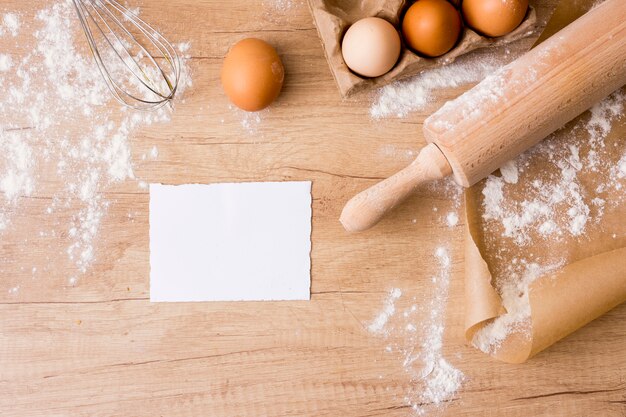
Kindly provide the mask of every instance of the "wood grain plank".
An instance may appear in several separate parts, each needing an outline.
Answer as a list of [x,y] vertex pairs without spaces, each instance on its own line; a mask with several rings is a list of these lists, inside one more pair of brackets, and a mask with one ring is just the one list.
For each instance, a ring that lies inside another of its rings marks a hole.
[[[390,287],[401,287],[407,299],[427,300],[430,278],[439,270],[431,259],[436,247],[446,244],[453,258],[444,348],[445,356],[468,377],[462,389],[436,416],[621,416],[626,412],[625,306],[621,306],[521,366],[498,363],[466,345],[462,336],[462,224],[449,228],[443,217],[454,208],[443,185],[424,187],[376,228],[353,237],[344,233],[337,219],[345,201],[358,191],[404,166],[424,143],[420,132],[423,119],[443,102],[468,87],[444,90],[427,109],[405,118],[372,122],[368,114],[369,96],[342,102],[334,85],[305,2],[296,0],[288,13],[278,12],[267,1],[239,2],[220,0],[138,0],[144,19],[156,23],[174,41],[191,40],[193,85],[167,125],[150,125],[139,130],[131,142],[135,175],[142,181],[168,183],[313,179],[312,298],[311,302],[163,304],[149,304],[148,194],[134,180],[101,191],[110,204],[99,234],[95,263],[74,287],[67,284],[74,267],[63,252],[70,241],[66,229],[73,208],[60,208],[51,216],[44,214],[54,194],[64,186],[62,179],[47,175],[34,195],[23,200],[0,244],[0,289],[20,285],[19,295],[0,292],[0,416],[121,416],[405,416],[411,415],[402,398],[414,384],[402,367],[402,357],[384,352],[393,341],[371,335],[364,327],[376,316]],[[251,134],[243,125],[241,113],[230,109],[219,84],[220,60],[231,44],[246,36],[260,36],[278,46],[288,73],[283,94]],[[1,10],[18,9],[26,18],[41,6],[39,2],[10,0],[0,5]],[[16,54],[28,50],[28,45],[11,42],[1,45]],[[546,14],[556,0],[536,1],[540,13]],[[141,159],[155,144],[160,151],[157,160]]]

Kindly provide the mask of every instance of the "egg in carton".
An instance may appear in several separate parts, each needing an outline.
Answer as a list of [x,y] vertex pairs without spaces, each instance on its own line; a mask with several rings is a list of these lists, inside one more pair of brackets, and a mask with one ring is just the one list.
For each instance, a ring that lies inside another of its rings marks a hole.
[[[464,25],[457,43],[449,52],[434,58],[423,57],[410,50],[403,41],[400,57],[394,67],[386,74],[373,78],[362,77],[350,70],[343,59],[341,46],[343,37],[348,28],[357,21],[366,17],[379,17],[389,22],[399,31],[402,17],[407,8],[414,2],[402,0],[308,0],[309,5],[328,63],[341,95],[345,98],[359,92],[381,87],[395,81],[424,72],[429,69],[445,66],[453,62],[458,57],[478,49],[504,45],[531,36],[539,30],[536,9],[530,6],[521,24],[511,32],[503,36],[495,38],[486,37]],[[458,8],[460,1],[450,0],[453,5]]]

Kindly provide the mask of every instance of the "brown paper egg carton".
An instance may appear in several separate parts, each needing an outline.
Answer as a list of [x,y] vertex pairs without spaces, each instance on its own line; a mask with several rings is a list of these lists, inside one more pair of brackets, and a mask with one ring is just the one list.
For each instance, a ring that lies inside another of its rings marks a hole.
[[[496,38],[484,37],[465,25],[455,47],[444,55],[434,58],[421,57],[413,52],[403,43],[399,60],[389,72],[377,78],[365,78],[357,75],[348,68],[343,59],[341,48],[343,36],[350,25],[364,17],[380,17],[392,23],[396,29],[400,29],[400,19],[408,4],[413,3],[403,0],[307,0],[331,70],[341,94],[345,98],[359,92],[384,86],[390,83],[422,72],[429,69],[440,67],[450,64],[458,57],[476,49],[500,46],[532,35],[537,29],[537,18],[535,9],[531,6],[521,24],[512,32],[504,36]],[[450,2],[458,7],[459,0],[454,0]]]

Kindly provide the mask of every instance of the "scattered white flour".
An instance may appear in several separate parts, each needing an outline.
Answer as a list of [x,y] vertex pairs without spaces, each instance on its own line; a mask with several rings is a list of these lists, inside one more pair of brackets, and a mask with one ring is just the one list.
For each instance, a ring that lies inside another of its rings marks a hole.
[[530,82],[534,81],[542,70],[549,67],[550,59],[559,48],[554,46],[545,48],[536,56],[533,65],[522,68],[517,68],[512,64],[497,67],[475,87],[467,91],[457,99],[448,101],[431,116],[431,124],[432,128],[442,131],[452,128],[461,120],[478,124],[484,122],[485,111],[501,107],[502,103],[507,101],[512,91],[524,91]]
[[444,358],[442,354],[445,313],[450,275],[451,260],[448,251],[445,247],[438,247],[435,252],[440,272],[432,277],[432,293],[425,296],[425,302],[414,304],[402,310],[402,314],[397,314],[397,304],[402,298],[402,292],[398,289],[392,290],[384,303],[383,308],[368,329],[374,333],[382,336],[387,340],[396,340],[398,335],[403,336],[401,342],[393,342],[384,349],[387,353],[400,355],[404,370],[415,384],[403,399],[404,403],[410,406],[416,415],[424,415],[430,407],[440,407],[444,402],[451,401],[464,380],[464,375]]
[[252,135],[257,133],[260,124],[262,119],[258,112],[250,113],[252,112],[244,112],[241,118],[241,125],[246,131],[248,133]]
[[395,288],[390,291],[386,300],[385,300],[383,309],[370,325],[368,326],[368,330],[373,333],[377,333],[381,332],[387,323],[389,319],[395,312],[395,301],[402,295],[402,291],[398,288]]
[[[71,2],[58,2],[37,12],[29,21],[28,40],[24,34],[23,44],[33,44],[35,49],[7,58],[0,54],[0,70],[8,67],[12,69],[2,81],[6,92],[0,100],[0,190],[5,198],[0,198],[0,233],[10,227],[12,217],[20,211],[21,197],[31,196],[36,192],[50,202],[41,210],[43,216],[56,216],[56,211],[63,210],[71,214],[68,223],[46,219],[38,236],[64,236],[59,240],[61,248],[50,247],[49,259],[58,258],[54,252],[58,250],[76,270],[68,280],[71,286],[76,284],[79,276],[85,273],[95,260],[99,232],[110,203],[101,192],[112,184],[134,178],[129,139],[138,128],[157,122],[168,122],[171,111],[166,106],[155,112],[140,112],[120,107],[113,99],[84,43],[85,39],[76,22],[76,13]],[[2,18],[3,28],[16,35],[20,25],[20,17],[9,12]],[[182,65],[183,78],[178,90],[179,95],[191,84],[184,59]],[[50,191],[44,187],[51,176],[64,187]],[[151,156],[159,153],[154,147]]]
[[[144,161],[149,159],[151,160],[155,160],[157,159],[159,155],[159,151],[157,146],[153,146],[150,150],[149,152],[143,153],[140,158]],[[141,185],[140,183],[140,186],[142,189]]]
[[302,6],[305,0],[263,0],[262,5],[266,10],[266,13],[275,13],[284,14],[291,11],[297,7]]
[[485,353],[495,353],[505,339],[512,333],[516,332],[529,337],[531,311],[528,291],[529,285],[537,279],[563,266],[562,263],[543,266],[520,259],[516,259],[510,264],[507,278],[498,282],[499,290],[506,313],[498,317],[494,321],[480,329],[474,336],[472,344]]
[[286,25],[290,26],[293,25],[294,17],[301,14],[296,12],[299,10],[302,11],[306,8],[306,0],[261,0],[261,13],[259,18],[276,25],[278,30]]
[[183,57],[188,58],[190,58],[191,57],[184,54],[186,54],[190,51],[191,47],[191,43],[189,42],[183,42],[178,44],[177,48],[180,53],[183,54]]
[[3,25],[3,29],[9,32],[13,37],[17,36],[20,28],[20,20],[18,15],[14,13],[6,13],[3,17],[2,21]]
[[[451,177],[449,177],[432,182],[427,185],[430,190],[437,195],[445,199],[446,202],[452,202],[452,210],[447,212],[445,216],[441,216],[440,219],[447,227],[453,227],[457,225],[460,217],[461,204],[463,200],[463,187],[457,184]],[[431,210],[436,213],[439,212],[439,207],[435,204]]]
[[476,123],[480,123],[484,116],[483,111],[490,106],[496,106],[503,98],[505,84],[509,88],[524,88],[532,78],[533,73],[529,70],[527,76],[514,78],[512,76],[513,72],[507,65],[498,69],[484,79],[480,84],[464,93],[459,99],[446,102],[440,109],[431,116],[433,118],[432,125],[435,129],[444,130],[452,128],[455,123],[448,119],[453,116],[456,119],[471,120]]
[[[613,180],[617,185],[617,180],[626,178],[626,154],[625,152],[623,156],[622,156],[613,170],[613,171],[611,176]],[[620,188],[618,189],[621,189],[621,185],[620,183]]]
[[[6,158],[5,169],[0,175],[0,190],[3,194],[8,204],[15,204],[19,196],[30,196],[34,190],[33,169],[33,151],[28,142],[21,137],[18,133],[12,132],[4,132],[0,131],[0,149],[2,153],[2,157]],[[0,230],[7,225],[0,225]]]
[[[590,120],[579,122],[569,137],[561,137],[558,132],[553,136],[514,160],[507,163],[500,170],[501,176],[492,175],[487,178],[483,190],[484,220],[501,225],[503,236],[511,239],[520,246],[529,244],[535,235],[552,238],[583,235],[589,221],[600,222],[606,202],[615,205],[624,200],[624,193],[615,192],[622,188],[624,176],[620,174],[624,162],[608,160],[605,142],[614,121],[622,117],[626,95],[623,91],[618,91],[592,108]],[[532,179],[525,173],[524,168],[538,160],[546,164],[545,174]],[[523,201],[507,198],[508,187],[515,187],[521,177],[525,192]],[[591,185],[581,183],[579,173],[598,172],[596,183]],[[586,135],[588,139],[582,143],[580,138]]]
[[377,119],[389,117],[406,117],[409,113],[423,109],[432,102],[434,91],[445,88],[451,88],[479,81],[499,68],[503,64],[495,59],[481,56],[482,59],[461,59],[446,66],[428,70],[407,80],[398,81],[381,88],[377,97],[370,108],[370,114],[372,118]]
[[[438,247],[435,253],[440,269],[440,273],[432,278],[435,285],[434,294],[430,301],[429,315],[422,324],[426,330],[424,339],[422,343],[420,352],[413,352],[405,358],[405,368],[419,376],[425,383],[425,389],[417,398],[410,403],[414,410],[421,414],[425,412],[424,405],[429,404],[438,405],[450,399],[460,387],[464,377],[463,373],[449,364],[442,354],[445,313],[448,294],[451,261],[448,251],[445,247]],[[413,366],[416,362],[421,364],[417,367]]]
[[379,155],[385,158],[391,158],[397,160],[411,161],[417,157],[417,151],[410,149],[401,149],[394,145],[390,144],[385,144],[379,147]]
[[[270,110],[266,109],[260,111],[254,112],[249,112],[242,110],[229,103],[228,108],[234,116],[239,122],[241,126],[244,130],[249,136],[257,136],[259,133],[259,129],[261,126],[263,118],[267,115]],[[222,118],[222,124],[224,121]]]
[[459,217],[457,213],[455,212],[449,212],[446,217],[446,220],[448,227],[453,227],[457,225],[459,220]]
[[11,69],[12,65],[13,65],[11,56],[6,54],[0,54],[0,72],[6,72]]

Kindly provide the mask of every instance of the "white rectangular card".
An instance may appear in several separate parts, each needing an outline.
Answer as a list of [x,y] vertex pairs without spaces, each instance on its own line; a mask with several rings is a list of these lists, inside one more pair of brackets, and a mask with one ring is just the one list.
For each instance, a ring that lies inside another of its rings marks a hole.
[[154,302],[263,300],[310,300],[311,200],[311,182],[266,182],[260,183],[191,184],[175,186],[150,184],[150,300]]

